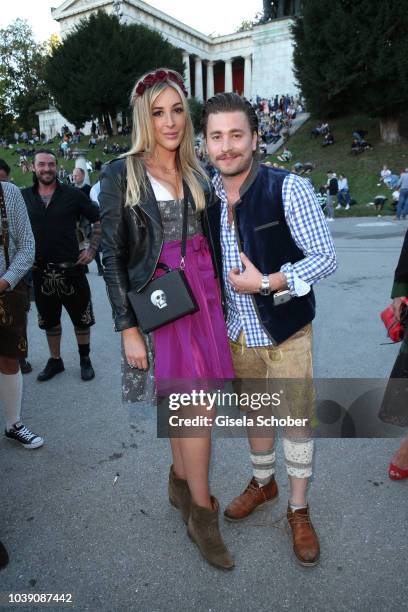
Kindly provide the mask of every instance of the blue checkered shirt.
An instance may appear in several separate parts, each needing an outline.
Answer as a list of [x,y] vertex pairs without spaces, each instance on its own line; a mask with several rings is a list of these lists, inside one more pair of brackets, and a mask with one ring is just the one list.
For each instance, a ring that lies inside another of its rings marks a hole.
[[[282,191],[285,219],[294,242],[305,255],[303,259],[293,264],[289,262],[281,266],[280,271],[285,275],[291,295],[295,297],[306,295],[311,289],[311,285],[333,273],[337,266],[334,245],[324,216],[310,182],[294,174],[288,174],[283,183]],[[230,339],[237,340],[243,329],[248,347],[273,345],[273,343],[259,321],[254,305],[254,299],[252,295],[236,293],[227,279],[231,269],[237,267],[243,270],[235,234],[234,223],[231,227],[228,222],[228,204],[227,197],[220,174],[216,173],[212,180],[217,195],[221,202],[221,244],[223,256],[223,272],[227,309],[227,331]]]

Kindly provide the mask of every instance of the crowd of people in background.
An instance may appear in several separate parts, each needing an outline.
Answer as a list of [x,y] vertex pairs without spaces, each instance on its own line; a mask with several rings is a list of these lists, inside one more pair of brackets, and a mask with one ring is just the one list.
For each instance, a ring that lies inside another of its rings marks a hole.
[[[49,139],[35,128],[30,130],[16,131],[9,137],[0,136],[0,148],[13,149],[13,155],[18,156],[16,164],[24,174],[33,171],[33,159],[37,146],[57,143],[56,155],[67,162],[76,158],[78,144],[93,151],[97,147],[101,149],[101,157],[120,155],[127,152],[129,148],[126,144],[117,142],[108,143],[108,131],[104,123],[93,119],[91,126],[91,133],[85,136],[78,127],[71,129],[65,123],[54,138]],[[281,168],[290,168],[291,172],[303,176],[308,175],[317,167],[313,162],[295,160],[287,145],[288,138],[293,119],[305,110],[303,103],[299,96],[277,95],[269,97],[262,97],[258,95],[251,102],[259,121],[259,146],[262,158],[266,156],[267,145],[274,144],[283,139],[283,150],[276,156]],[[389,199],[397,220],[408,216],[408,170],[396,174],[384,163],[377,185],[386,187],[392,191],[391,197],[381,193],[376,195],[372,203],[379,217]],[[330,221],[334,220],[334,210],[349,210],[354,201],[351,196],[347,176],[330,171],[327,175],[327,182],[316,188],[316,194]],[[310,139],[320,139],[322,148],[333,145],[335,141],[333,133],[327,121],[321,121],[310,131]],[[367,130],[357,129],[352,132],[351,154],[358,155],[373,148],[367,140]],[[68,171],[60,162],[58,174],[58,178],[63,184],[75,185],[73,172]],[[94,162],[86,161],[88,174],[100,171],[104,162],[97,157]],[[206,155],[201,138],[196,140],[195,149],[198,160],[205,163]],[[118,134],[128,135],[131,129],[130,125],[118,123]],[[270,165],[277,167],[278,163],[266,162]]]
[[304,111],[304,106],[299,96],[280,95],[276,95],[272,98],[262,98],[257,95],[255,101],[251,100],[252,105],[258,117],[260,142],[265,145],[277,143],[280,139],[287,140],[292,123],[296,116]]

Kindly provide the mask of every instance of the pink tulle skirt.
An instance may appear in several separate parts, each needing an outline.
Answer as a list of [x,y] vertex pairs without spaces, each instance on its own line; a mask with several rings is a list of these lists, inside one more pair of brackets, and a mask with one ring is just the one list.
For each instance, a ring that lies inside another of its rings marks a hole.
[[[163,394],[179,381],[184,381],[184,391],[188,380],[192,383],[193,388],[205,380],[224,379],[232,379],[234,375],[226,328],[222,311],[218,279],[214,278],[214,270],[207,240],[201,235],[197,234],[187,241],[185,264],[185,274],[199,307],[196,313],[181,318],[154,331],[153,335],[155,351],[155,375],[157,394]],[[181,241],[172,241],[164,245],[159,261],[172,268],[179,268]]]

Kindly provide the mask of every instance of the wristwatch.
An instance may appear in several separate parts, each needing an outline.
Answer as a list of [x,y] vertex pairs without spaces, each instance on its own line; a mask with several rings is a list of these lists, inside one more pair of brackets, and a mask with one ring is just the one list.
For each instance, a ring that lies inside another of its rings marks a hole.
[[262,280],[261,287],[259,291],[260,295],[264,296],[268,296],[272,293],[269,283],[269,276],[265,274],[263,275],[262,276]]

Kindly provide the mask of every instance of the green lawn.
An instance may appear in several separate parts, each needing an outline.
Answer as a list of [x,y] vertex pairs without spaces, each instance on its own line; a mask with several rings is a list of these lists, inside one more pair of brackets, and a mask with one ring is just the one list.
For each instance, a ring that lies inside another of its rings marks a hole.
[[[322,139],[310,139],[310,132],[317,122],[311,118],[289,141],[288,147],[293,153],[292,164],[284,164],[288,168],[297,161],[315,163],[315,170],[309,175],[316,188],[325,183],[327,170],[334,170],[337,174],[342,173],[348,178],[352,197],[358,202],[347,212],[340,211],[341,215],[354,216],[375,215],[374,206],[366,207],[367,202],[372,202],[375,196],[381,194],[389,198],[384,212],[390,214],[391,191],[383,186],[377,187],[380,170],[385,162],[396,175],[408,165],[408,146],[406,138],[400,145],[385,145],[380,142],[379,127],[378,121],[365,116],[353,116],[330,121],[330,126],[335,138],[335,144],[324,149],[321,145]],[[0,149],[0,157],[4,158],[12,169],[12,178],[19,187],[30,185],[32,181],[30,172],[24,175],[17,164],[20,157],[11,150]],[[374,148],[355,157],[350,154],[351,136],[353,129],[362,129],[368,131],[367,138]],[[102,150],[105,143],[99,143],[94,150],[89,150],[88,157],[93,163],[97,157],[104,162],[116,156],[113,155],[104,156]],[[130,144],[130,137],[117,136],[109,139],[108,143]],[[66,161],[58,157],[58,163],[63,165],[70,172],[74,167],[74,160]],[[408,137],[408,114],[402,122],[402,135]],[[83,138],[78,148],[87,148],[89,136]],[[272,162],[276,162],[279,151],[268,158]],[[55,144],[48,147],[57,152],[58,142],[55,138]],[[93,173],[92,182],[96,182],[97,174]]]
[[[331,170],[338,174],[342,173],[348,178],[351,195],[358,203],[348,211],[340,214],[346,216],[359,216],[376,214],[373,206],[367,207],[366,203],[371,202],[376,195],[386,195],[389,199],[383,213],[390,214],[391,191],[382,185],[378,188],[379,173],[384,163],[397,175],[408,165],[408,144],[406,139],[399,145],[386,145],[380,142],[379,125],[377,120],[364,116],[354,116],[333,120],[328,123],[335,139],[335,144],[327,147],[321,147],[322,138],[310,139],[310,131],[318,123],[313,118],[306,122],[288,142],[287,147],[294,154],[290,164],[283,164],[289,169],[294,162],[311,162],[315,165],[315,169],[309,176],[316,188],[326,183],[326,171]],[[350,155],[352,131],[361,129],[367,131],[366,139],[374,148],[357,156]],[[404,117],[402,124],[402,136],[408,136],[408,118]],[[277,160],[278,152],[268,157],[268,161],[281,163]]]
[[[5,159],[11,168],[11,175],[12,179],[17,186],[22,187],[28,186],[32,184],[32,177],[31,173],[23,174],[18,165],[19,159],[19,155],[15,153],[15,149],[0,149],[0,158]],[[101,142],[96,145],[95,149],[90,149],[86,158],[94,162],[97,157],[104,163],[118,155],[103,155],[103,148],[105,143]],[[109,147],[114,143],[121,145],[125,144],[130,145],[130,137],[120,136],[109,138],[107,143]],[[62,157],[57,157],[58,165],[63,165],[66,170],[72,172],[75,162],[74,160],[65,161]],[[79,145],[71,145],[72,151],[76,148],[88,148],[89,135],[81,138]],[[54,139],[54,143],[45,147],[41,145],[36,146],[35,149],[44,148],[50,149],[57,154],[59,140]],[[92,183],[96,182],[98,173],[94,172],[91,177]],[[31,144],[27,148],[32,149]],[[20,144],[19,147],[24,146]]]

